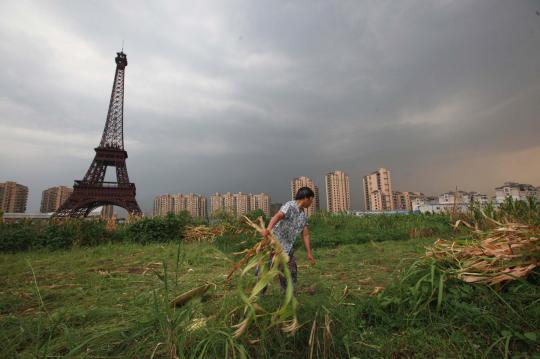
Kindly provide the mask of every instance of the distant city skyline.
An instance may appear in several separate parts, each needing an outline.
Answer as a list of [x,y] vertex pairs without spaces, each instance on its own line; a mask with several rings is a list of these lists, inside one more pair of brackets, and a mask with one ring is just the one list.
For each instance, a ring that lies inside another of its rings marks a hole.
[[[396,201],[406,201],[412,209],[412,202],[417,198],[425,199],[423,198],[439,198],[441,203],[449,203],[454,201],[454,197],[453,193],[457,189],[458,193],[462,193],[466,196],[473,196],[478,201],[482,203],[496,199],[498,202],[505,196],[504,191],[508,192],[510,196],[516,199],[525,197],[530,190],[537,191],[540,195],[540,184],[523,183],[511,181],[504,181],[503,183],[496,186],[490,191],[485,192],[471,191],[471,189],[466,187],[462,188],[458,187],[445,191],[433,193],[425,193],[421,191],[392,191],[392,208],[387,210],[403,210],[409,207],[398,208]],[[232,202],[235,198],[234,195],[239,195],[254,196],[263,195],[273,199],[272,201],[268,201],[268,205],[265,204],[265,212],[270,213],[270,204],[275,203],[283,203],[291,199],[283,195],[284,199],[280,201],[262,192],[256,194],[240,192],[236,193],[228,192],[222,194],[214,192],[204,192],[196,194],[190,191],[188,196],[203,196],[208,213],[204,215],[196,209],[189,210],[187,207],[179,210],[172,207],[173,213],[185,209],[195,214],[200,213],[195,216],[205,216],[211,214],[212,202],[212,197],[217,194],[224,195],[230,194]],[[22,195],[25,203],[24,206],[19,203],[19,208],[26,208],[26,213],[36,213],[43,212],[43,202],[47,196],[48,201],[49,192],[55,192],[61,190],[62,194],[70,190],[70,187],[60,185],[46,189],[42,191],[41,205],[38,211],[33,211],[27,208],[28,194],[33,190],[22,184],[12,181],[5,181],[9,182],[11,187],[24,188]],[[185,196],[182,194],[172,194],[167,193],[154,196],[152,203],[150,204],[151,210],[144,213],[149,216],[156,214],[156,200],[161,197],[165,200],[166,197],[170,197],[172,202],[163,202],[164,214],[168,211],[166,208],[174,203],[174,196]],[[328,206],[326,202],[326,196],[327,185],[323,186],[324,193],[320,194],[324,202],[319,199],[321,203],[319,208],[328,210]],[[300,176],[289,181],[289,196],[295,187],[291,187],[297,179],[312,180],[308,177],[304,176]],[[364,194],[365,192],[365,186],[362,193],[354,193],[349,191],[350,197],[361,196],[365,206]],[[371,209],[364,207],[351,207],[351,211],[373,210],[377,211],[380,209]],[[363,182],[365,178],[375,174],[382,169],[386,171],[383,167],[378,170],[373,171],[369,174],[362,177]],[[0,195],[4,194],[4,183],[0,182]],[[336,171],[326,173],[325,178],[330,174]],[[345,174],[350,183],[349,175]],[[340,174],[345,172],[337,170]],[[142,203],[143,209],[146,205]],[[115,207],[116,211],[119,209]],[[248,208],[245,204],[244,207]]]
[[[277,203],[288,200],[291,178],[309,176],[323,192],[325,174],[338,168],[350,176],[351,208],[362,209],[362,177],[381,166],[392,170],[393,188],[436,195],[456,188],[493,195],[493,188],[507,181],[540,185],[540,167],[533,161],[540,157],[539,133],[540,49],[540,18],[538,1],[479,0],[418,3],[412,0],[393,2],[255,2],[251,1],[186,3],[164,0],[158,4],[142,1],[94,2],[57,1],[53,2],[4,0],[0,4],[0,30],[0,181],[15,181],[29,187],[28,212],[39,212],[42,191],[53,186],[70,186],[86,172],[103,128],[111,87],[111,55],[120,49],[123,38],[130,63],[126,71],[124,130],[130,180],[137,184],[137,199],[147,214],[152,214],[153,197],[161,193],[262,192],[269,194]],[[321,193],[321,207],[326,208],[325,195]]]

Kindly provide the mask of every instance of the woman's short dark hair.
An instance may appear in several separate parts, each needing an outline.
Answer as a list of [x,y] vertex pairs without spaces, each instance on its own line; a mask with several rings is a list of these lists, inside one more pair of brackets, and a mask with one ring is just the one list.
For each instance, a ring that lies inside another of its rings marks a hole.
[[313,190],[308,187],[301,187],[297,192],[295,196],[295,200],[301,200],[307,198],[313,198],[315,194],[314,194]]

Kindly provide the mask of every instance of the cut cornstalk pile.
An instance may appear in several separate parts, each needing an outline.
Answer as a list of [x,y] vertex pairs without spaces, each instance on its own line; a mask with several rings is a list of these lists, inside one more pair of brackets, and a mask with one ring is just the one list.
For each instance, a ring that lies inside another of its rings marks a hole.
[[[240,287],[240,295],[244,302],[243,315],[243,320],[235,326],[235,337],[239,337],[244,334],[251,323],[261,317],[271,316],[271,326],[279,326],[283,332],[293,335],[299,327],[296,314],[297,302],[293,292],[294,290],[291,275],[287,266],[289,258],[276,237],[271,232],[266,234],[264,220],[259,216],[257,224],[244,216],[245,222],[259,233],[264,233],[262,240],[251,248],[238,254],[244,254],[243,258],[233,265],[226,279],[226,283],[230,280],[234,273],[241,270],[240,275],[244,277],[251,269],[258,268],[258,279],[247,295]],[[268,311],[262,308],[257,302],[261,294],[267,286],[279,276],[285,276],[287,284],[283,300],[278,308],[273,311]]]
[[465,243],[450,242],[439,240],[427,251],[426,255],[444,263],[456,277],[468,283],[477,283],[491,285],[499,285],[506,282],[527,277],[539,265],[540,249],[539,229],[531,226],[515,223],[500,224],[497,228],[481,233],[476,228],[475,233],[480,235],[480,239],[469,241]]
[[210,242],[214,241],[216,237],[223,235],[225,229],[221,226],[209,226],[202,225],[198,226],[188,226],[183,234],[183,239],[186,241]]

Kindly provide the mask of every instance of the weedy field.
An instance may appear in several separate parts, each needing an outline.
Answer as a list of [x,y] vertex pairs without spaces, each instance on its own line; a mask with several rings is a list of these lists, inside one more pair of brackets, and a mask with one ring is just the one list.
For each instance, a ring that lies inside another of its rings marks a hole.
[[[208,232],[198,223],[185,227],[187,222],[170,219],[182,224],[177,236],[162,242],[159,234],[144,235],[144,227],[174,232],[166,222],[139,224],[138,238],[153,238],[157,240],[129,241],[130,228],[121,228],[123,239],[116,241],[119,234],[100,232],[103,237],[98,244],[74,245],[59,250],[37,249],[0,255],[0,327],[1,357],[154,358],[413,358],[540,358],[540,283],[537,266],[525,275],[493,285],[465,281],[468,272],[457,254],[448,248],[459,247],[464,254],[470,244],[475,248],[501,230],[499,225],[488,221],[471,230],[464,226],[452,227],[456,219],[449,216],[410,216],[378,217],[320,216],[312,219],[311,229],[316,264],[309,267],[300,244],[296,253],[299,267],[299,283],[296,312],[299,327],[291,334],[275,323],[274,318],[258,314],[279,307],[285,295],[274,282],[266,294],[257,299],[254,319],[240,336],[237,327],[246,316],[246,294],[255,284],[253,271],[235,276],[225,285],[225,278],[239,257],[235,253],[252,247],[260,238],[234,219],[224,227],[211,227],[214,236],[204,237]],[[513,237],[509,249],[520,255],[511,259],[532,265],[540,259],[538,244],[539,230],[534,224],[522,225],[520,234]],[[504,249],[496,258],[486,253],[479,259],[492,263],[493,277],[504,271]],[[181,306],[170,305],[178,295],[202,286],[206,289]],[[460,218],[474,228],[472,216]],[[5,233],[16,233],[21,229],[4,228]],[[522,244],[527,244],[527,253],[518,252]]]

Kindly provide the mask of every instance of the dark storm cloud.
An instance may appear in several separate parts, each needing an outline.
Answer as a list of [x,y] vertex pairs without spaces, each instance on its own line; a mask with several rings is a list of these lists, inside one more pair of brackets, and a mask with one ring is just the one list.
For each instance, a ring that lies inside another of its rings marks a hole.
[[0,137],[3,150],[0,155],[0,180],[12,179],[31,186],[31,210],[37,209],[42,188],[69,182],[84,175],[103,127],[114,68],[113,56],[125,38],[128,58],[125,117],[129,173],[138,186],[138,199],[148,212],[154,195],[167,192],[266,191],[277,201],[288,199],[290,178],[301,175],[312,176],[322,186],[325,172],[342,168],[351,176],[354,208],[361,208],[360,177],[380,166],[390,167],[396,189],[436,192],[458,187],[488,192],[503,180],[518,180],[540,185],[540,167],[533,161],[540,153],[538,138],[540,131],[540,17],[535,14],[540,5],[533,1],[432,1],[403,1],[195,2],[191,3],[165,2],[2,2],[0,25]]

